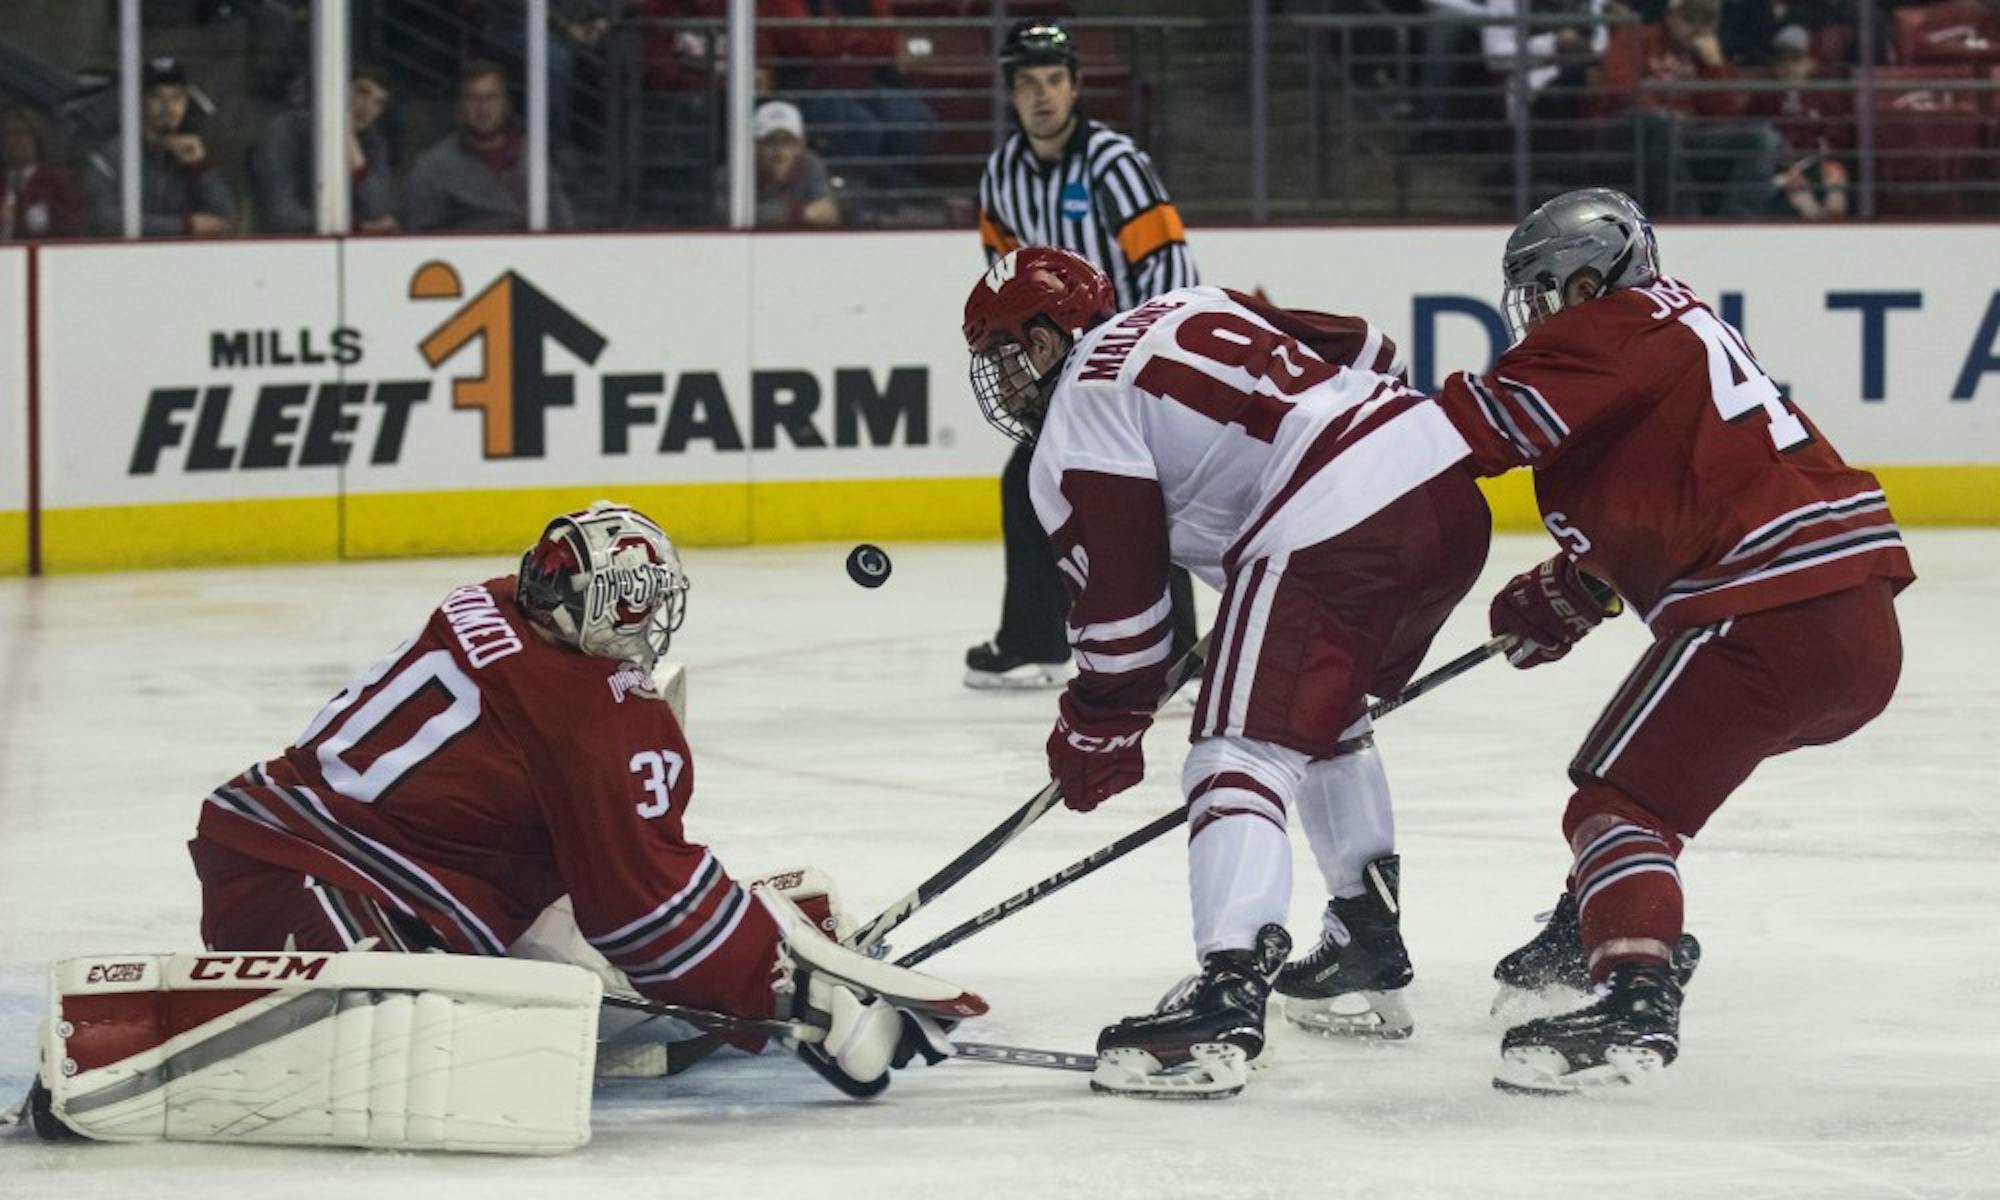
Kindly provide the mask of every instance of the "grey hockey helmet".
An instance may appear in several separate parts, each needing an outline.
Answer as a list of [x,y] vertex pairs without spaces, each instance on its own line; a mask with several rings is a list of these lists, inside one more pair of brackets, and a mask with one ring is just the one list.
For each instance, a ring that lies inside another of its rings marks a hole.
[[1611,188],[1591,188],[1566,192],[1542,204],[1517,226],[1507,241],[1502,262],[1504,286],[1503,309],[1512,340],[1521,341],[1532,325],[1563,308],[1565,287],[1580,270],[1594,271],[1602,289],[1647,286],[1659,276],[1655,236],[1648,218],[1632,198]]
[[601,500],[586,510],[555,517],[520,560],[517,598],[528,617],[564,644],[591,655],[636,663],[650,671],[684,618],[689,583],[674,547],[660,526],[634,509]]

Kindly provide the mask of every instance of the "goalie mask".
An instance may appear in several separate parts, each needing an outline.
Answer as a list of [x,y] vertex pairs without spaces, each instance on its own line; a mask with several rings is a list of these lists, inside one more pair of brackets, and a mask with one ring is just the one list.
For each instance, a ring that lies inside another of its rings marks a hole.
[[1520,223],[1509,238],[1503,254],[1503,309],[1512,340],[1518,343],[1535,324],[1565,307],[1565,288],[1579,272],[1589,270],[1599,278],[1601,292],[1652,284],[1660,274],[1654,232],[1646,215],[1628,195],[1611,189],[1593,188],[1568,192],[1547,201]]
[[600,500],[587,510],[554,518],[520,561],[517,598],[530,619],[554,635],[557,640],[590,655],[633,662],[650,671],[683,621],[689,584],[672,543],[658,525],[634,509]]
[[971,356],[970,383],[987,421],[1018,442],[1031,443],[1038,432],[1050,395],[1061,373],[1062,357],[1038,372],[1029,354],[1031,328],[1048,328],[1065,339],[1064,356],[1082,334],[1114,314],[1113,293],[1109,279],[1085,258],[1057,247],[1032,246],[1017,249],[1000,258],[973,288],[964,308],[963,331]]

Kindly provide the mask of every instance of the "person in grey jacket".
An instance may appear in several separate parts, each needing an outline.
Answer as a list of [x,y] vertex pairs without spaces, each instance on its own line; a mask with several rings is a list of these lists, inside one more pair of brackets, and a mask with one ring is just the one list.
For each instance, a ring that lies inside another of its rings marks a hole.
[[[254,226],[259,233],[313,233],[317,228],[315,197],[315,115],[309,108],[289,110],[272,118],[253,149],[250,166]],[[377,123],[389,105],[391,93],[388,77],[380,68],[358,64],[350,70],[350,120],[347,156],[351,182],[351,223],[355,232],[390,233],[398,228],[392,204],[386,141]]]
[[[203,137],[185,129],[190,96],[186,73],[171,59],[155,59],[145,67],[141,108],[140,194],[144,237],[227,236],[235,232],[236,202],[230,188],[210,159]],[[89,157],[85,177],[90,232],[100,236],[122,235],[122,137],[114,136]]]
[[[515,125],[503,70],[493,62],[472,61],[460,70],[456,111],[458,130],[423,153],[415,162],[404,184],[403,227],[415,231],[498,231],[527,229],[527,169],[525,140]],[[551,168],[549,186],[549,227],[566,229],[574,224],[571,206]]]

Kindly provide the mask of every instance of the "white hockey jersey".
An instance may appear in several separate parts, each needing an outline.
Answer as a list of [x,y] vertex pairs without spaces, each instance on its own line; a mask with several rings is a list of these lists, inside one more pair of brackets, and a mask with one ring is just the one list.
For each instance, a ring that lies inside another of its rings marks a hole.
[[1068,633],[1079,667],[1076,698],[1104,710],[1150,711],[1168,663],[1171,638],[1166,580],[1170,560],[1220,589],[1239,564],[1316,544],[1341,533],[1469,455],[1468,444],[1441,410],[1402,379],[1393,343],[1361,319],[1277,308],[1242,293],[1206,286],[1170,291],[1087,332],[1070,354],[1048,406],[1032,461],[1031,495],[1073,596]]

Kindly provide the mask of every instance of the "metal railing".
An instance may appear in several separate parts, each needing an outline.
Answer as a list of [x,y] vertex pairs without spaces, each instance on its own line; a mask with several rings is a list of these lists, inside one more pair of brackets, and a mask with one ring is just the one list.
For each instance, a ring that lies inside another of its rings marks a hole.
[[[1149,151],[1182,212],[1195,223],[1295,220],[1511,220],[1551,192],[1590,183],[1624,187],[1662,218],[2000,218],[2000,62],[1890,63],[1908,31],[1855,0],[1852,21],[1811,35],[1839,47],[1809,76],[1746,68],[1736,79],[1650,78],[1635,16],[1275,11],[1269,0],[1224,6],[1190,1],[1144,16],[1079,16],[1065,20],[1082,52],[1085,112],[1130,133]],[[548,171],[588,227],[697,227],[729,223],[725,166],[738,142],[729,118],[725,17],[658,17],[637,3],[603,3],[603,28],[573,37],[562,0],[482,0],[478,3],[353,0],[353,57],[385,61],[397,78],[398,168],[451,130],[455,71],[470,57],[497,59],[520,86],[538,39],[547,42]],[[986,157],[1013,126],[993,51],[1010,23],[1005,3],[977,15],[754,23],[756,98],[784,98],[806,111],[807,140],[826,162],[848,225],[964,228],[973,224],[976,182]],[[800,34],[890,32],[880,53],[823,59]],[[10,54],[9,78],[39,79],[39,64]],[[546,39],[528,37],[529,11],[554,13]],[[253,132],[270,114],[236,106],[228,114]]]

